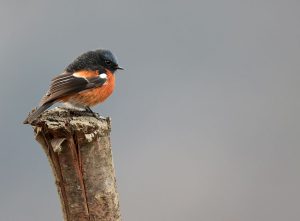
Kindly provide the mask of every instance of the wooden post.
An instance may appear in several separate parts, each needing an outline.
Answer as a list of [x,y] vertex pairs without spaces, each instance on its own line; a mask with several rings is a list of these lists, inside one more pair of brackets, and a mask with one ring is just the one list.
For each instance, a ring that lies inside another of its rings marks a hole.
[[55,109],[47,111],[33,123],[36,139],[40,143],[46,154],[50,163],[55,179],[57,188],[60,198],[65,221],[120,221],[119,201],[116,186],[116,181],[111,149],[110,136],[111,124],[109,118],[103,119],[98,119],[83,112],[73,111],[63,108],[55,108]]

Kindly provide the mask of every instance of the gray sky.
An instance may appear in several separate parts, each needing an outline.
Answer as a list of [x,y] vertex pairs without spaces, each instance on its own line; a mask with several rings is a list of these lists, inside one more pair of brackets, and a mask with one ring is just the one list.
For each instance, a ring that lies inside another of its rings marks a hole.
[[300,33],[300,2],[295,0],[273,0],[139,1],[1,1],[0,14],[1,35],[0,50],[1,79],[0,84],[0,143],[1,147],[0,164],[0,221],[62,220],[59,202],[51,172],[47,160],[38,144],[34,140],[31,128],[21,124],[28,112],[36,105],[47,88],[52,77],[61,72],[66,65],[82,52],[98,48],[109,48],[116,54],[120,63],[127,71],[117,73],[116,91],[109,100],[94,110],[113,117],[112,141],[123,220],[138,221],[158,220],[255,221],[300,220],[300,150],[299,146],[300,118],[299,84]]

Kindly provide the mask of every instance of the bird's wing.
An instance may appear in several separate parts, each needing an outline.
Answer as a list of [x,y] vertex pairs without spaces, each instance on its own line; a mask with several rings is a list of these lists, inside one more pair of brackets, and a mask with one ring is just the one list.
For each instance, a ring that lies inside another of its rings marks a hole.
[[101,87],[107,80],[107,76],[106,73],[101,73],[100,74],[98,70],[93,70],[89,71],[79,71],[74,73],[66,72],[63,73],[52,79],[50,87],[48,91],[45,95],[41,100],[40,105],[42,105],[46,103],[55,101],[55,100],[71,94],[80,92],[89,89],[97,87]]

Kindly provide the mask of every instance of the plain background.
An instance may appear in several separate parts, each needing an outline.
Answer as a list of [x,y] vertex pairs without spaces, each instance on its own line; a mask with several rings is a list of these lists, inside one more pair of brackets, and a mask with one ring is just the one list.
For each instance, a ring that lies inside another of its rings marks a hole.
[[86,51],[98,48],[107,48],[113,51],[126,71],[117,73],[116,89],[109,101],[93,109],[105,116],[111,116],[113,125],[112,136],[113,151],[123,221],[184,220],[228,221],[265,221],[300,220],[300,139],[300,103],[299,99],[300,67],[300,2],[296,0],[261,0],[129,1],[27,1],[1,0],[0,15],[1,34],[0,49],[0,102],[0,143],[1,147],[0,162],[0,221],[62,220],[59,202],[50,168],[42,150],[34,140],[32,129],[22,123],[28,112],[37,105],[52,78],[77,56]]

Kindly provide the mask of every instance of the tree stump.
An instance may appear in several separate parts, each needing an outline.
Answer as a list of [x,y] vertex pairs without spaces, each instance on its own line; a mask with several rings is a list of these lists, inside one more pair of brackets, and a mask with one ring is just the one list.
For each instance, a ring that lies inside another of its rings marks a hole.
[[116,181],[112,155],[110,137],[111,125],[110,118],[96,118],[89,113],[71,110],[63,108],[55,108],[55,109],[47,111],[32,123],[36,136],[36,140],[40,143],[46,154],[50,163],[55,178],[57,189],[59,194],[65,221],[121,221],[120,217],[119,202],[116,187]]

